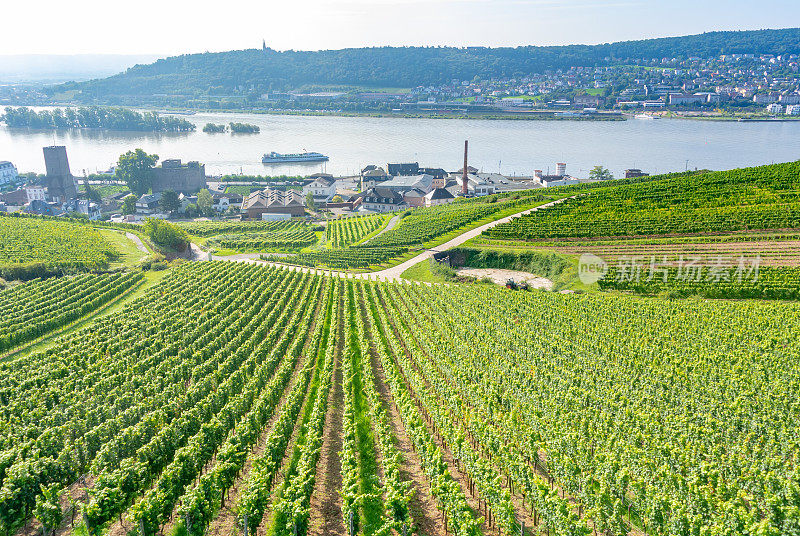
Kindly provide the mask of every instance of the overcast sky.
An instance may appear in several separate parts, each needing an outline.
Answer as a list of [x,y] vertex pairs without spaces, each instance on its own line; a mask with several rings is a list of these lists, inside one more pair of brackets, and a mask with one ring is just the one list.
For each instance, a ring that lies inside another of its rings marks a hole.
[[165,55],[260,47],[262,38],[274,49],[311,50],[380,45],[477,45],[500,46],[595,43],[697,33],[719,29],[746,29],[800,27],[798,0],[548,0],[232,0],[223,1],[186,0],[46,0],[26,1],[10,0],[0,3],[0,54],[72,54],[81,53],[154,54]]

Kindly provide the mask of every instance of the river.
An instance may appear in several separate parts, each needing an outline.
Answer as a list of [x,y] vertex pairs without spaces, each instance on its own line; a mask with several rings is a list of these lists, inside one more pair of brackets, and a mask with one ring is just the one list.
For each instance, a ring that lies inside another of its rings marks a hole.
[[[567,162],[567,173],[584,178],[592,166],[603,165],[619,177],[627,167],[654,173],[700,168],[719,170],[800,159],[800,122],[764,123],[717,122],[669,119],[612,122],[426,119],[203,113],[185,117],[198,125],[197,132],[185,134],[139,133],[98,130],[48,131],[0,127],[0,160],[11,160],[20,171],[44,172],[42,146],[54,144],[66,145],[73,175],[80,176],[109,168],[123,152],[139,147],[165,158],[203,161],[209,175],[226,173],[308,175],[322,170],[336,175],[356,174],[366,164],[418,161],[420,165],[454,170],[461,167],[464,139],[470,139],[469,164],[487,172],[529,175],[536,169],[555,171],[555,162]],[[330,161],[323,164],[263,165],[260,161],[263,152],[317,151],[329,155]],[[206,122],[225,123],[232,121],[252,123],[261,127],[260,135],[203,134],[202,127]]]

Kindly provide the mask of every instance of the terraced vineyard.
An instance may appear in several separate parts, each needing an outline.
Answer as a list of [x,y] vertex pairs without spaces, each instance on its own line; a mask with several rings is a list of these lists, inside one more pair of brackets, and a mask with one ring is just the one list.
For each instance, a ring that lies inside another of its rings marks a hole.
[[288,221],[272,227],[271,230],[254,232],[238,230],[236,233],[215,235],[209,239],[209,245],[241,251],[256,251],[279,250],[283,251],[296,250],[315,244],[318,240],[316,233],[321,227],[304,222],[294,222]]
[[22,272],[33,264],[40,264],[43,268],[38,272],[64,272],[69,273],[107,268],[111,260],[117,258],[118,254],[99,232],[86,226],[66,221],[49,220],[36,218],[0,216],[0,274]]
[[122,294],[142,279],[141,273],[118,273],[106,275],[92,275],[86,274],[73,277],[56,278],[31,281],[0,292],[0,353],[8,350],[15,346],[32,340],[83,316]]
[[294,222],[284,220],[272,221],[244,221],[232,220],[230,221],[204,221],[184,223],[180,224],[188,233],[195,236],[206,237],[224,234],[268,232],[276,232],[294,224]]
[[[291,270],[217,261],[182,264],[122,311],[66,336],[50,349],[0,364],[0,528],[6,535],[42,531],[38,518],[64,534],[118,534],[383,535],[396,534],[457,535],[720,534],[793,534],[800,531],[796,425],[798,418],[800,305],[790,303],[670,301],[619,296],[513,292],[489,286],[416,286],[343,279]],[[61,490],[76,499],[84,515],[66,515],[57,528],[51,505]]]
[[383,214],[349,217],[328,221],[326,231],[326,236],[328,244],[334,248],[343,248],[354,244],[363,240],[380,229],[387,221],[391,216]]
[[322,266],[340,269],[359,268],[383,264],[414,249],[420,249],[427,243],[455,231],[469,226],[483,219],[492,218],[501,213],[514,213],[543,204],[549,200],[534,190],[516,193],[513,197],[506,195],[495,195],[475,199],[458,201],[449,204],[411,210],[401,216],[400,222],[393,228],[362,244],[358,244],[348,247],[308,252],[281,260],[304,266]]
[[795,162],[774,165],[619,185],[597,188],[544,212],[537,212],[496,227],[486,233],[486,237],[508,240],[527,240],[547,238],[580,237],[641,236],[728,232],[744,230],[787,229],[800,229],[800,163]]

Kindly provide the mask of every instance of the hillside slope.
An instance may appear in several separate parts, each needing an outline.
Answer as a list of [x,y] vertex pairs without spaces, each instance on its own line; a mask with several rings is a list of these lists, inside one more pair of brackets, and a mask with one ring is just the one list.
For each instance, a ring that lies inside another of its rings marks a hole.
[[598,45],[532,46],[512,48],[384,47],[318,51],[241,50],[224,52],[185,55],[162,59],[152,64],[135,66],[120,74],[105,79],[56,86],[55,91],[80,90],[82,100],[100,100],[123,96],[180,95],[250,93],[289,89],[306,84],[341,84],[353,86],[390,87],[411,87],[463,79],[519,76],[559,68],[602,65],[631,58],[710,57],[727,53],[796,53],[800,35],[800,28],[788,29],[705,33],[700,35],[663,38]]

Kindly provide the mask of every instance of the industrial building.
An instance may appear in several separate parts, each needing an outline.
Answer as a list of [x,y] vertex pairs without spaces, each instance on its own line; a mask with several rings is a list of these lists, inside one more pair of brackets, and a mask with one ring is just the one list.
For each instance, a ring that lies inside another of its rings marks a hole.
[[305,209],[301,194],[294,190],[281,191],[269,189],[270,188],[250,193],[242,202],[241,210],[243,215],[250,220],[257,220],[268,219],[269,215],[280,214],[288,215],[294,217],[305,216]]

